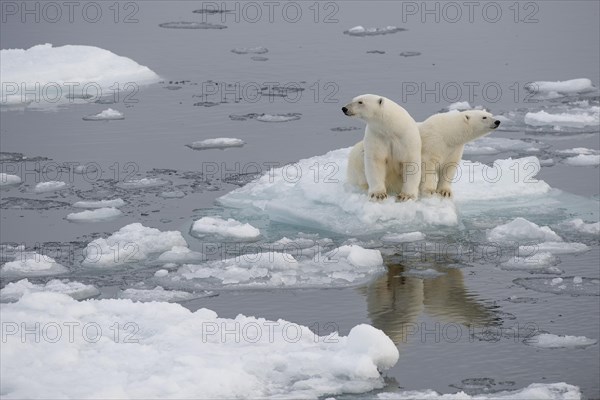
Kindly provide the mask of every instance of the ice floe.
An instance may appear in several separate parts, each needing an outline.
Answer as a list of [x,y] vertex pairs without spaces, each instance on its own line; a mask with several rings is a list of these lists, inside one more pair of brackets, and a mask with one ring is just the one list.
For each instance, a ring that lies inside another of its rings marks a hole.
[[[204,308],[193,312],[175,303],[159,302],[147,303],[121,299],[76,301],[66,295],[51,293],[34,293],[23,296],[17,303],[2,304],[2,318],[19,326],[44,326],[49,323],[63,330],[55,342],[22,340],[20,334],[7,334],[0,357],[2,369],[1,391],[6,398],[103,398],[110,397],[133,398],[197,398],[199,393],[205,398],[262,398],[271,397],[310,398],[347,393],[363,393],[386,386],[380,373],[395,365],[399,356],[397,347],[383,332],[369,325],[357,325],[346,335],[317,336],[307,327],[283,320],[271,321],[255,317],[240,315],[233,319],[219,318],[215,312]],[[70,326],[74,330],[70,336],[66,334]],[[99,329],[85,330],[90,324]]]
[[520,246],[519,249],[520,254],[530,254],[534,252],[545,252],[553,254],[564,254],[579,253],[584,252],[589,250],[588,246],[582,243],[553,242],[543,242],[538,244],[532,245]]
[[243,240],[254,240],[260,236],[260,230],[247,223],[242,223],[231,218],[226,220],[216,217],[204,217],[194,221],[191,229],[191,233],[201,237],[209,235],[215,235],[226,238],[231,238]]
[[600,107],[591,107],[590,111],[584,112],[575,112],[577,111],[558,113],[549,113],[544,110],[542,110],[535,112],[526,112],[524,119],[525,123],[532,126],[552,126],[560,128],[565,127],[581,128],[591,126],[598,126],[600,123]]
[[597,340],[588,338],[584,336],[557,335],[548,333],[541,333],[525,340],[524,343],[534,347],[554,349],[557,348],[581,348],[596,344]]
[[[98,96],[105,88],[107,94],[114,87],[124,88],[128,84],[134,83],[140,85],[158,82],[160,78],[151,70],[126,57],[119,56],[107,50],[93,46],[69,45],[55,47],[51,44],[40,44],[27,49],[6,49],[0,50],[1,65],[0,70],[3,91],[0,98],[1,103],[19,103],[32,106],[52,106],[78,98],[85,99],[90,96]],[[44,89],[44,95],[40,100],[40,90],[36,94],[21,92],[25,87],[31,92],[37,85]],[[88,90],[90,93],[81,92]]]
[[0,173],[0,186],[18,185],[22,182],[21,178],[19,176],[5,173]]
[[218,288],[233,288],[250,287],[254,288],[277,287],[335,287],[354,286],[369,280],[384,270],[382,257],[379,250],[365,249],[356,245],[346,245],[326,252],[319,249],[312,251],[296,249],[298,251],[288,253],[273,251],[246,253],[222,260],[217,260],[199,264],[186,264],[162,278],[154,278],[155,283],[167,288],[193,290],[208,290]]
[[248,212],[268,215],[271,220],[296,225],[326,230],[353,236],[392,232],[401,233],[439,226],[453,226],[458,224],[458,208],[463,216],[502,210],[506,214],[511,209],[542,208],[546,206],[559,204],[558,193],[553,193],[549,185],[543,181],[534,179],[535,175],[541,168],[536,157],[498,160],[491,166],[476,162],[462,161],[460,165],[460,174],[453,186],[454,201],[437,198],[423,198],[418,201],[398,202],[391,198],[379,203],[369,201],[367,194],[346,184],[346,168],[349,149],[333,150],[324,155],[301,160],[297,163],[274,169],[248,184],[217,199],[220,204],[228,207],[244,209]]
[[0,302],[14,302],[19,300],[25,294],[40,292],[49,292],[66,294],[76,300],[81,300],[97,296],[101,292],[93,285],[87,285],[80,282],[54,279],[44,284],[36,284],[32,283],[27,279],[23,279],[16,282],[8,283],[4,288],[0,289]]
[[425,239],[425,235],[421,232],[407,232],[409,233],[393,234],[387,234],[382,237],[381,240],[386,243],[400,243],[420,241]]
[[88,121],[101,121],[120,120],[124,120],[124,114],[114,109],[109,108],[96,114],[86,116],[81,119]]
[[174,290],[166,290],[158,285],[156,288],[150,289],[145,289],[129,288],[122,291],[118,294],[118,297],[124,299],[129,299],[134,301],[145,302],[157,301],[162,302],[180,302],[210,296],[212,292],[200,292],[196,293]]
[[567,95],[571,95],[590,92],[596,90],[590,79],[584,78],[580,78],[578,79],[574,79],[563,81],[536,81],[528,84],[524,87],[527,91],[538,97],[550,99]]
[[268,52],[268,49],[262,46],[259,46],[255,47],[235,48],[230,51],[236,54],[264,54]]
[[49,181],[45,182],[38,182],[34,188],[34,192],[38,193],[42,193],[54,191],[63,189],[68,186],[65,182],[59,181]]
[[262,113],[263,114],[251,113],[250,114],[238,115],[233,114],[228,117],[231,119],[237,121],[255,120],[263,122],[288,122],[301,119],[301,113],[270,114]]
[[14,276],[31,277],[53,275],[62,274],[68,272],[68,269],[64,266],[60,264],[53,258],[47,255],[41,254],[31,251],[25,251],[17,253],[15,260],[6,262],[0,269],[0,275],[13,277]]
[[572,220],[564,222],[560,225],[563,227],[580,233],[595,235],[600,235],[600,222],[590,223],[584,222],[581,218],[577,218]]
[[195,150],[218,149],[224,149],[234,147],[242,147],[245,143],[243,140],[235,138],[216,138],[212,139],[207,139],[199,141],[196,141],[188,145],[187,146]]
[[521,217],[519,217],[507,223],[496,227],[490,230],[487,234],[488,241],[502,243],[536,241],[545,242],[549,241],[554,242],[561,242],[562,238],[555,233],[552,229],[547,226],[542,227]]
[[600,279],[583,277],[567,277],[551,279],[547,278],[535,278],[516,278],[513,282],[523,287],[540,292],[567,295],[576,295],[596,296],[600,295]]
[[500,264],[501,269],[512,271],[521,271],[537,273],[558,274],[564,272],[555,266],[559,261],[551,252],[539,252],[529,257],[520,257],[516,256]]
[[342,33],[352,36],[364,37],[367,36],[373,36],[389,34],[405,31],[406,29],[394,26],[378,27],[365,28],[361,25],[350,28]]
[[122,182],[117,183],[117,187],[124,189],[141,189],[158,187],[168,185],[172,183],[167,180],[159,178],[142,178],[138,179],[127,180]]
[[122,215],[122,213],[119,209],[112,207],[107,207],[103,208],[99,208],[92,210],[87,210],[75,213],[69,213],[66,217],[67,220],[74,222],[97,222],[111,220],[116,218]]
[[175,246],[170,249],[162,253],[161,253],[157,260],[158,262],[165,263],[190,263],[202,261],[205,259],[205,255],[203,253],[194,251],[184,246]]
[[530,154],[539,153],[543,148],[549,147],[535,141],[528,141],[517,139],[483,137],[465,145],[463,155],[493,155],[505,152],[512,152],[529,155]]
[[176,246],[182,246],[187,247],[187,243],[179,231],[161,231],[155,228],[146,227],[139,223],[132,223],[122,228],[108,237],[96,239],[87,245],[85,253],[86,256],[82,263],[84,266],[101,268],[114,267],[122,265],[144,261],[153,253],[162,253],[166,251],[171,250]]
[[80,201],[73,203],[73,207],[81,208],[94,209],[110,207],[118,208],[123,206],[126,204],[124,200],[120,198],[105,200],[94,200]]
[[588,154],[581,154],[576,156],[566,158],[563,162],[568,165],[575,166],[596,166],[600,165],[600,155]]
[[200,22],[179,21],[175,22],[168,22],[159,24],[159,26],[163,28],[178,29],[201,29],[205,30],[216,29],[218,30],[227,28],[227,26],[219,24],[215,24],[206,22]]

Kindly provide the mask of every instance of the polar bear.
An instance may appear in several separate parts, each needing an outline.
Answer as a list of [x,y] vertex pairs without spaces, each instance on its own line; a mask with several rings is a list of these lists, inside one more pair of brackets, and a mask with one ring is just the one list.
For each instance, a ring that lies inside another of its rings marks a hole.
[[460,112],[454,111],[432,115],[423,122],[418,123],[422,144],[422,163],[421,172],[422,176],[420,189],[421,195],[430,196],[437,193],[443,197],[452,197],[451,185],[463,154],[464,144],[489,133],[500,125],[500,121],[487,111],[481,110],[469,110]]
[[351,102],[342,108],[345,115],[354,116],[363,120],[367,123],[363,141],[354,146],[349,156],[347,172],[348,182],[363,189],[367,190],[371,200],[377,201],[386,199],[389,193],[396,193],[398,201],[417,200],[419,192],[421,159],[421,140],[416,122],[405,109],[390,99],[381,96],[370,94],[354,97]]

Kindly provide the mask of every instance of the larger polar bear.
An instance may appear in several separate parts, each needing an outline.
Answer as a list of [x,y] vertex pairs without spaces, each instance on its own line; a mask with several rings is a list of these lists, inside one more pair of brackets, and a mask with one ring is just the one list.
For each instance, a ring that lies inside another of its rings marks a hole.
[[500,125],[500,121],[495,118],[491,113],[483,110],[469,110],[461,112],[454,111],[432,115],[424,121],[418,124],[422,142],[422,148],[421,155],[423,164],[421,170],[422,175],[420,192],[423,196],[430,196],[437,193],[443,197],[452,197],[451,185],[455,177],[463,152],[465,144],[489,133]]
[[342,108],[345,115],[358,117],[367,123],[363,140],[352,149],[349,160],[347,173],[349,183],[368,191],[371,200],[382,200],[388,197],[388,193],[395,193],[400,201],[418,198],[420,180],[421,152],[421,140],[417,124],[407,111],[399,105],[391,100],[381,96],[370,94],[354,97],[351,102]]

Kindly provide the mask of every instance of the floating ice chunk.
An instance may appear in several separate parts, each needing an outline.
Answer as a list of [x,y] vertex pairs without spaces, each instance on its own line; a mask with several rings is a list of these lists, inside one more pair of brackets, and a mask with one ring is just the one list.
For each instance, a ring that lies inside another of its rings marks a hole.
[[378,393],[377,398],[383,400],[411,400],[415,399],[430,400],[535,400],[579,400],[583,397],[579,387],[562,382],[549,384],[534,383],[520,390],[495,392],[488,394],[480,394],[471,396],[463,391],[452,394],[441,394],[432,390],[420,390]]
[[0,173],[0,186],[17,185],[21,183],[22,181],[20,177],[16,175],[13,175],[4,173]]
[[249,113],[251,114],[237,115],[233,114],[229,116],[229,118],[236,121],[257,120],[263,122],[287,122],[296,120],[300,120],[302,114],[298,113],[274,114],[265,114]]
[[566,154],[570,154],[581,155],[579,154],[586,155],[593,155],[598,154],[598,151],[593,149],[585,148],[570,148],[572,149],[559,150],[558,153]]
[[547,98],[553,98],[558,97],[561,95],[570,95],[589,92],[596,89],[593,85],[590,79],[584,78],[575,79],[564,81],[539,81],[533,82],[525,86],[525,89],[531,93],[540,97]]
[[234,147],[242,147],[245,143],[243,140],[235,138],[216,138],[212,139],[207,139],[199,141],[196,141],[188,145],[187,146],[195,150],[218,149],[224,149]]
[[140,179],[135,179],[117,183],[117,187],[124,189],[139,189],[150,188],[168,185],[170,181],[159,178],[142,178]]
[[190,250],[188,247],[182,246],[175,246],[163,253],[158,257],[157,261],[164,263],[190,263],[202,261],[206,258],[203,253]]
[[262,46],[258,46],[256,47],[236,48],[235,48],[230,51],[236,54],[264,54],[268,52],[268,49]]
[[587,223],[580,219],[575,219],[562,223],[561,226],[581,233],[596,235],[600,235],[600,222],[591,223]]
[[563,240],[556,233],[546,226],[541,227],[534,223],[520,217],[519,217],[505,224],[497,226],[487,233],[487,241],[504,243],[518,241],[545,241],[560,242]]
[[211,294],[210,292],[196,293],[174,290],[166,290],[160,286],[153,289],[141,289],[131,288],[121,291],[118,296],[119,298],[142,302],[160,301],[161,302],[177,302],[186,301],[207,296]]
[[[380,373],[396,364],[399,350],[388,336],[372,326],[360,325],[352,328],[347,336],[317,336],[307,327],[283,320],[273,321],[240,315],[233,319],[219,318],[215,312],[204,308],[193,313],[179,304],[162,302],[146,303],[122,299],[107,299],[78,302],[65,295],[50,293],[35,293],[23,296],[19,302],[2,305],[2,319],[23,326],[32,326],[41,321],[51,321],[60,326],[74,326],[73,341],[65,334],[52,344],[21,340],[21,335],[7,335],[0,357],[1,365],[14,367],[2,369],[2,394],[7,398],[34,398],[43,397],[80,399],[97,397],[164,398],[197,398],[200,392],[204,398],[266,398],[271,397],[316,398],[347,393],[365,393],[386,386]],[[91,324],[99,327],[97,340],[92,346],[82,330]],[[64,384],[65,364],[70,372],[68,384]],[[115,323],[121,330],[120,340],[115,340]],[[102,373],[99,380],[99,367],[109,365],[110,369]],[[136,330],[129,329],[126,323],[134,321]],[[221,333],[238,331],[239,335]],[[23,375],[23,367],[29,372]]]
[[541,146],[537,143],[533,143],[522,140],[516,139],[496,138],[484,137],[466,144],[464,148],[464,155],[491,155],[511,151],[521,154],[526,153],[531,154],[541,152]]
[[68,220],[74,222],[98,222],[111,220],[116,218],[122,215],[122,213],[119,209],[112,207],[107,207],[105,208],[100,208],[92,210],[86,210],[81,212],[75,213],[69,213],[66,218]]
[[30,277],[52,275],[60,274],[68,272],[68,269],[62,265],[56,262],[56,260],[46,255],[42,255],[35,252],[21,252],[14,261],[6,262],[0,270],[0,274],[6,276],[17,276]]
[[79,282],[54,279],[44,284],[33,284],[27,279],[23,279],[16,282],[8,283],[4,288],[0,290],[0,302],[11,302],[18,301],[24,294],[39,292],[47,292],[60,293],[68,295],[76,300],[81,300],[94,297],[100,294],[99,290],[94,285],[87,285]]
[[429,268],[427,269],[409,269],[403,272],[401,276],[413,277],[423,279],[427,279],[436,278],[440,276],[445,275],[445,273],[438,271],[434,269]]
[[582,284],[583,282],[583,281],[582,277],[577,276],[573,278],[573,283],[576,284]]
[[400,243],[420,241],[425,239],[425,235],[421,232],[408,232],[410,233],[396,234],[387,234],[380,239],[384,242],[391,243]]
[[150,254],[157,253],[161,253],[171,249],[176,246],[187,246],[187,243],[179,231],[169,231],[163,232],[157,229],[146,227],[139,223],[133,223],[125,226],[105,239],[105,238],[96,239],[88,244],[85,252],[86,258],[82,261],[85,266],[102,268],[107,267],[113,267],[129,263],[139,262],[147,259]]
[[41,193],[53,191],[60,190],[66,187],[68,185],[64,182],[60,181],[50,181],[46,182],[41,182],[37,184],[34,188],[35,193]]
[[503,263],[500,264],[500,268],[504,270],[515,271],[513,270],[522,271],[539,273],[560,274],[563,272],[555,266],[558,262],[557,258],[552,254],[548,252],[541,252],[532,256],[526,257],[520,257],[516,256]]
[[192,233],[198,236],[217,235],[222,237],[239,239],[250,240],[257,239],[260,235],[260,230],[247,223],[242,223],[231,218],[226,220],[216,217],[204,217],[195,221],[191,229]]
[[350,28],[342,33],[352,36],[364,37],[365,36],[372,36],[390,34],[405,31],[406,29],[393,26],[381,27],[365,28],[361,25]]
[[566,277],[553,279],[543,278],[520,278],[513,280],[514,283],[529,289],[540,292],[575,296],[579,295],[594,296],[600,295],[600,280],[592,278],[580,277],[581,282],[577,283],[573,282],[573,277]]
[[[160,269],[155,272],[154,276],[160,278],[164,277],[168,275],[168,270],[166,269]],[[169,263],[167,264],[164,265],[175,265],[177,264]]]
[[82,208],[94,209],[110,207],[117,208],[124,206],[127,203],[120,198],[115,199],[107,200],[101,200],[93,201],[95,200],[85,201],[79,201],[73,204],[73,207]]
[[421,55],[421,53],[416,51],[404,51],[399,54],[399,55],[405,57],[412,57]]
[[525,114],[524,119],[525,123],[532,126],[542,126],[569,127],[582,128],[588,126],[597,126],[600,122],[600,107],[591,107],[589,112],[571,112],[551,114],[543,110],[536,112],[529,112]]
[[527,339],[522,342],[533,347],[553,349],[558,348],[581,348],[596,344],[597,340],[588,338],[583,336],[556,335],[548,333],[543,333]]
[[595,155],[591,154],[587,155],[585,154],[581,154],[576,156],[566,158],[564,161],[565,164],[573,166],[596,166],[600,165],[600,155]]
[[160,193],[159,196],[166,199],[178,198],[182,198],[186,196],[185,192],[178,190],[174,190],[176,191],[165,191]]
[[460,165],[461,174],[454,184],[453,189],[455,202],[438,198],[423,198],[418,201],[396,202],[391,197],[382,202],[370,202],[367,194],[346,184],[346,173],[349,148],[332,151],[324,155],[302,160],[295,164],[271,170],[258,179],[219,198],[218,203],[228,207],[241,208],[260,214],[266,214],[275,221],[331,231],[353,236],[384,232],[408,232],[438,226],[452,226],[458,224],[458,216],[455,204],[462,207],[461,213],[482,213],[513,208],[534,207],[539,208],[541,204],[556,204],[555,200],[549,198],[550,186],[543,181],[532,179],[535,172],[540,170],[539,161],[535,156],[516,159],[497,160],[492,167],[479,163],[462,161]]
[[226,29],[228,26],[218,24],[214,24],[206,22],[194,22],[181,21],[177,22],[172,22],[162,23],[158,25],[163,28],[178,29]]
[[520,254],[524,254],[531,253],[532,251],[549,253],[556,254],[563,254],[578,253],[585,252],[589,250],[588,246],[582,243],[551,242],[544,242],[534,245],[524,246],[520,246],[519,249]]
[[86,121],[100,121],[119,120],[124,120],[124,115],[120,112],[113,109],[109,108],[99,113],[83,117],[82,119]]
[[[107,50],[92,46],[70,45],[55,47],[50,44],[40,44],[27,49],[12,49],[0,50],[0,57],[2,61],[0,67],[1,87],[5,88],[5,83],[18,82],[17,93],[13,94],[2,93],[2,101],[18,101],[26,103],[33,97],[21,92],[21,88],[33,87],[37,84],[51,89],[57,85],[61,92],[47,94],[51,99],[56,95],[60,99],[61,93],[70,94],[77,97],[82,95],[81,90],[92,84],[103,89],[116,86],[123,87],[127,84],[135,83],[139,85],[158,82],[160,78],[151,70],[126,57],[119,56]],[[54,106],[62,101],[44,102],[45,105]],[[41,105],[39,98],[31,105]],[[65,86],[70,82],[75,82],[79,85]]]
[[279,252],[264,252],[240,255],[236,257],[199,264],[187,264],[162,279],[154,279],[157,283],[170,288],[182,288],[190,290],[200,290],[228,287],[329,287],[356,285],[367,281],[384,270],[381,254],[378,250],[368,250],[356,245],[339,247],[326,253],[307,251],[294,253],[297,259],[292,254]]
[[450,104],[447,108],[449,111],[454,110],[463,111],[473,109],[468,101],[464,101],[462,102],[457,102]]

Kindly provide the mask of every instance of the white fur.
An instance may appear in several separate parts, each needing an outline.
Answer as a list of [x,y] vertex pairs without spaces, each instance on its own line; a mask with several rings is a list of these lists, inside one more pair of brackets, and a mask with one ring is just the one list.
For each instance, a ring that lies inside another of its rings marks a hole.
[[358,117],[367,123],[363,141],[354,146],[350,154],[347,173],[349,182],[354,185],[367,190],[371,199],[378,200],[386,199],[388,192],[397,194],[399,200],[417,199],[419,191],[421,159],[421,139],[416,122],[405,109],[391,100],[377,95],[366,94],[357,97],[344,107],[346,115]]
[[422,195],[429,196],[436,193],[444,197],[452,197],[451,184],[456,174],[457,168],[461,160],[465,144],[488,133],[497,128],[496,120],[491,113],[481,110],[470,110],[461,112],[451,112],[436,114],[418,124],[422,142],[422,175],[420,191]]

